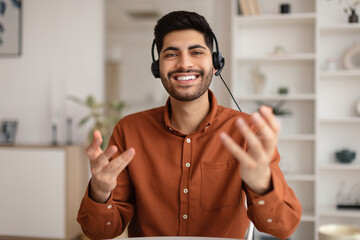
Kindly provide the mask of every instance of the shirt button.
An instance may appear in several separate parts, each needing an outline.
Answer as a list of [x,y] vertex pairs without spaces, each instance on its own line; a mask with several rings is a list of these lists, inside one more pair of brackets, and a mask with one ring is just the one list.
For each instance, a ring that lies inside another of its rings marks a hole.
[[191,141],[190,137],[189,139],[188,137],[186,140],[187,143],[190,143]]
[[272,219],[270,218],[266,220],[268,221],[266,222],[271,223],[272,221]]
[[186,163],[185,166],[189,168],[190,167],[190,163]]
[[185,188],[183,191],[184,193],[188,193],[188,189]]
[[183,216],[183,220],[184,218],[185,220],[188,218],[187,214],[184,214]]
[[109,226],[110,224],[111,226],[111,222],[110,222],[105,223]]
[[112,208],[112,205],[108,205],[107,208],[110,209]]
[[258,203],[260,205],[264,205],[265,203],[265,201],[263,200],[259,200]]

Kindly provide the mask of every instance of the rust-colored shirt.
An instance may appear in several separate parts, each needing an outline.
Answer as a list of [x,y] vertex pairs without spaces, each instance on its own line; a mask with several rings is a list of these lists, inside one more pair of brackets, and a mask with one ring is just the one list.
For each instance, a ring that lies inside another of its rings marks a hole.
[[[235,126],[235,120],[240,117],[250,123],[249,115],[227,108],[218,105],[213,93],[209,90],[209,99],[211,103],[211,110],[196,132],[186,135],[171,126],[169,116],[171,109],[170,100],[165,106],[127,116],[121,120],[114,129],[110,142],[118,147],[122,152],[132,146],[136,151],[136,155],[125,170],[118,177],[118,184],[105,204],[96,203],[88,197],[88,190],[83,199],[78,216],[78,220],[85,234],[92,239],[102,239],[115,237],[121,234],[129,222],[128,231],[129,237],[154,236],[201,236],[235,238],[243,238],[248,227],[250,218],[258,230],[269,233],[280,238],[286,238],[296,229],[301,217],[301,206],[293,191],[289,188],[278,165],[280,157],[277,151],[274,156],[271,163],[272,179],[272,190],[264,195],[258,195],[251,191],[242,180],[239,171],[239,163],[222,144],[219,136],[222,131],[226,132],[247,150],[247,144]],[[245,196],[248,202],[248,211],[245,206]]]

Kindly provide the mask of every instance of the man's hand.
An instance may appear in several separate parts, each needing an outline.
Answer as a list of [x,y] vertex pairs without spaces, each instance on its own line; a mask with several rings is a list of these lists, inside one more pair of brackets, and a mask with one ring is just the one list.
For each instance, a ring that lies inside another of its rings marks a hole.
[[236,125],[248,143],[249,147],[248,151],[246,151],[240,146],[230,137],[225,133],[221,133],[221,139],[224,145],[240,163],[240,173],[245,183],[255,192],[259,194],[264,194],[271,189],[271,174],[270,163],[276,148],[277,139],[280,127],[278,122],[272,112],[272,108],[261,106],[259,113],[255,112],[251,116],[255,126],[259,130],[258,135],[252,132],[243,119],[238,119]]
[[132,148],[128,149],[119,156],[111,161],[108,160],[118,151],[117,146],[109,146],[107,150],[103,152],[100,147],[103,140],[99,131],[95,131],[93,140],[89,147],[86,150],[86,154],[89,158],[90,162],[90,166],[92,177],[90,185],[90,198],[97,202],[104,203],[107,201],[111,194],[111,191],[116,187],[117,183],[117,177],[129,163],[132,159],[135,154],[135,150]]

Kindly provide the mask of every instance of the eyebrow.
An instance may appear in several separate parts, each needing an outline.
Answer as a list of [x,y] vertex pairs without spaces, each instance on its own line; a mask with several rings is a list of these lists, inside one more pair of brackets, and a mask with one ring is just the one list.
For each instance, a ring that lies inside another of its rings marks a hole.
[[[197,48],[201,48],[206,50],[206,48],[201,45],[197,44],[195,45],[190,46],[189,45],[188,50],[196,49]],[[172,46],[168,47],[161,52],[163,53],[167,51],[177,51],[180,49],[176,47],[170,47]]]

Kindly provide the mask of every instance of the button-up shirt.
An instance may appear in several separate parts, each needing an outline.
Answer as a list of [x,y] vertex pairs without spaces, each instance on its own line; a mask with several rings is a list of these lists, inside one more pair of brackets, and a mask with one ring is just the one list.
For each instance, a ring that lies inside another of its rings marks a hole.
[[[239,169],[239,163],[223,145],[220,140],[220,132],[226,132],[246,150],[250,147],[235,126],[236,119],[241,118],[251,125],[251,119],[248,114],[218,105],[213,93],[209,90],[210,112],[195,132],[187,135],[182,133],[170,124],[171,105],[169,99],[165,106],[130,115],[120,120],[114,129],[110,144],[118,147],[119,151],[114,157],[132,146],[136,152],[134,158],[117,178],[117,185],[107,202],[103,204],[92,201],[88,195],[89,187],[85,194],[78,215],[78,220],[85,234],[92,239],[112,238],[121,234],[127,226],[129,237],[156,236],[201,236],[235,238],[243,238],[251,220],[258,230],[269,233],[280,238],[286,238],[296,229],[301,217],[301,206],[292,189],[287,185],[279,166],[280,157],[277,150],[270,164],[272,189],[264,195],[259,195],[252,191],[242,180]],[[245,205],[246,197],[248,210]]]

